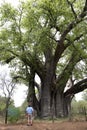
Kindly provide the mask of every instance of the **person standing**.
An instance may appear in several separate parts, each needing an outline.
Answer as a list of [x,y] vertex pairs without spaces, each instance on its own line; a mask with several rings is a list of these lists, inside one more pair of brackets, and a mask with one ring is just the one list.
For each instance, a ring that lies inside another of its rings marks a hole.
[[33,107],[29,104],[27,108],[26,109],[27,120],[28,124],[26,125],[31,126],[33,125],[33,121],[34,111]]

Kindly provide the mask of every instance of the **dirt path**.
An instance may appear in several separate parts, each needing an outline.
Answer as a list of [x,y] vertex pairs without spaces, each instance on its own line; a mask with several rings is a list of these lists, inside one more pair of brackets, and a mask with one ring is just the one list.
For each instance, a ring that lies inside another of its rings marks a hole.
[[22,124],[10,125],[0,125],[0,130],[87,130],[87,122],[57,122],[53,123],[45,122],[36,122],[32,125],[34,126],[27,126],[26,124]]

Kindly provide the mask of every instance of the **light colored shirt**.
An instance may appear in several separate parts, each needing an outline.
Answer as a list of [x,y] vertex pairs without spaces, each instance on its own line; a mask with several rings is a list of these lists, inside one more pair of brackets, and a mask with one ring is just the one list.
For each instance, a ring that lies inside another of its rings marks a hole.
[[33,110],[34,111],[32,107],[27,107],[26,109],[26,113],[29,114],[33,114]]

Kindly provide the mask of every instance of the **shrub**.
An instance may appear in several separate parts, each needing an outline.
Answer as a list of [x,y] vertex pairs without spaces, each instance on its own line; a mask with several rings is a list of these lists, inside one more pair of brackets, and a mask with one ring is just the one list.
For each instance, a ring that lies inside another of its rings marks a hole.
[[8,109],[8,121],[10,121],[12,123],[17,122],[19,119],[21,114],[19,108],[11,107]]

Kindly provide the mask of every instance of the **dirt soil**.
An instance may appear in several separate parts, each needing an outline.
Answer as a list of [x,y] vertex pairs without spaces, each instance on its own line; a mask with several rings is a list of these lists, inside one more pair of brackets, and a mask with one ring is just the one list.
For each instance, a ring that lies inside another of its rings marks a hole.
[[19,123],[21,124],[17,124],[11,125],[13,124],[5,125],[1,124],[0,126],[0,130],[87,130],[87,122],[83,121],[84,122],[68,122],[66,121],[62,122],[58,122],[58,121],[53,123],[51,122],[45,122],[47,121],[44,122],[40,121],[42,122],[38,121],[40,122],[34,122],[33,126],[27,126],[26,122],[25,124]]

